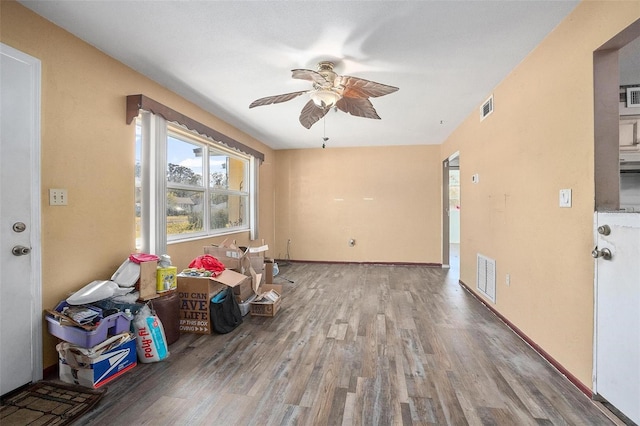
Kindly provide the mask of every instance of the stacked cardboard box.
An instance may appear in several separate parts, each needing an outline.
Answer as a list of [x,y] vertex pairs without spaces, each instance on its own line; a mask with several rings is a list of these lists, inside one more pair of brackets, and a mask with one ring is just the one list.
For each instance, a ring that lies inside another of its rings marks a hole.
[[207,277],[178,275],[178,291],[180,299],[180,331],[199,334],[211,334],[213,331],[211,325],[210,302],[212,297],[227,287],[234,289],[243,285],[251,287],[251,277],[246,276],[237,272],[227,269],[219,275],[215,277]]
[[210,277],[190,276],[183,273],[178,274],[178,291],[180,299],[180,331],[201,334],[212,334],[210,307],[210,300],[218,293],[226,288],[230,288],[239,304],[243,315],[249,313],[261,316],[274,316],[279,309],[282,287],[271,284],[273,277],[273,261],[265,258],[265,253],[268,249],[267,245],[246,248],[237,246],[231,240],[226,240],[218,245],[205,246],[203,252],[214,257],[227,268],[224,272],[216,277]]
[[[46,320],[49,332],[63,341],[56,346],[59,356],[59,376],[62,381],[87,387],[98,388],[123,374],[137,365],[137,357],[134,336],[129,333],[131,318],[121,311],[101,318],[100,322],[94,326],[82,326],[71,323],[68,317],[64,313],[66,308],[72,307],[62,300],[54,310],[47,310]],[[101,311],[98,307],[92,307],[96,312]],[[103,350],[105,345],[109,345],[109,350]],[[85,354],[82,356],[76,357],[76,354]]]
[[[257,247],[248,247],[250,248],[236,246],[235,243],[227,239],[217,246],[205,246],[203,250],[205,254],[209,254],[217,259],[224,264],[226,268],[242,274],[251,277],[251,268],[262,277],[262,273],[265,263],[265,253],[268,249],[268,245],[263,244]],[[248,280],[233,288],[233,291],[237,301],[241,304],[245,303],[254,296],[254,291],[252,281]]]
[[273,276],[273,262],[270,263],[266,263],[267,267],[265,269],[268,283],[262,283],[261,278],[251,269],[252,276],[254,277],[252,281],[254,287],[255,299],[250,302],[250,314],[253,316],[261,316],[272,317],[276,315],[280,308],[282,292],[282,285],[271,284]]
[[205,246],[203,249],[204,254],[209,254],[219,260],[228,269],[241,272],[242,266],[242,259],[244,259],[246,253],[231,241],[227,239],[220,243],[222,244]]

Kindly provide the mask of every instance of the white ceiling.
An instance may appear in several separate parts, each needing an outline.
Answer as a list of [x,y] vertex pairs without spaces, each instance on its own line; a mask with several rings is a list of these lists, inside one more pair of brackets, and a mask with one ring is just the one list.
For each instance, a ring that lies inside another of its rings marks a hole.
[[[275,149],[321,147],[323,136],[328,136],[327,147],[439,144],[490,95],[493,89],[577,5],[579,1],[201,1],[93,1],[43,0],[20,2],[27,7],[94,46]],[[291,79],[291,70],[298,68],[315,69],[319,60],[334,60],[337,74],[355,76],[399,87],[398,92],[371,100],[382,120],[372,120],[333,111],[308,130],[299,123],[298,116],[307,99],[303,96],[287,102],[249,109],[249,104],[257,98],[308,89],[310,82]]]

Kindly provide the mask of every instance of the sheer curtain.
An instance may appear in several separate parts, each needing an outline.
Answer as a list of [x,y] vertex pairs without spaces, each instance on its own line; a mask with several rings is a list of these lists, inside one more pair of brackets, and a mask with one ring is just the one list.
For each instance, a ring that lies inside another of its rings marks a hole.
[[166,220],[166,174],[165,169],[166,157],[167,124],[164,117],[147,112],[141,112],[142,145],[141,180],[142,189],[141,212],[141,234],[142,242],[141,246],[142,252],[159,255],[166,254],[167,249]]

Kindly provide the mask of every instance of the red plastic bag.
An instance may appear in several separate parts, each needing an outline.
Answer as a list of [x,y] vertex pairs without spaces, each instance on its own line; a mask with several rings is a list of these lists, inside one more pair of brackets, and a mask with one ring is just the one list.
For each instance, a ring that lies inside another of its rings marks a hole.
[[150,261],[159,260],[159,257],[155,255],[151,254],[139,253],[134,253],[129,256],[129,260],[134,263],[139,264],[142,262],[146,262]]
[[208,254],[198,256],[198,257],[191,261],[188,267],[191,268],[204,269],[211,272],[214,277],[220,274],[225,270],[225,266],[218,259]]

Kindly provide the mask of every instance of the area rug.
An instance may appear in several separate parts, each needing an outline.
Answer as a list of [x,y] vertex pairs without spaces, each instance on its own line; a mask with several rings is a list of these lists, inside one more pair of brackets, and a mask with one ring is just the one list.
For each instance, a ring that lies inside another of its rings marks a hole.
[[22,426],[69,425],[96,404],[101,398],[104,392],[103,390],[95,390],[78,386],[43,381],[38,382],[3,399],[0,408],[0,426]]

